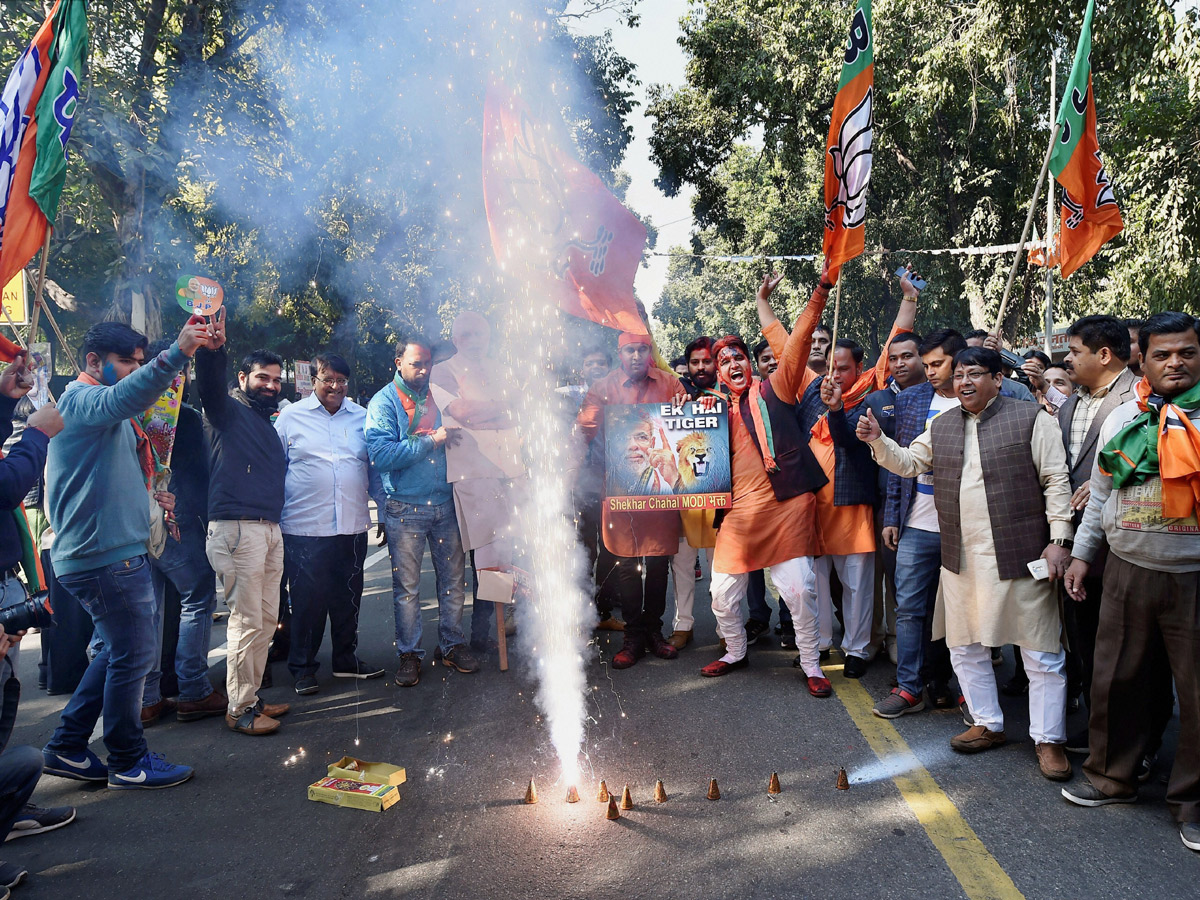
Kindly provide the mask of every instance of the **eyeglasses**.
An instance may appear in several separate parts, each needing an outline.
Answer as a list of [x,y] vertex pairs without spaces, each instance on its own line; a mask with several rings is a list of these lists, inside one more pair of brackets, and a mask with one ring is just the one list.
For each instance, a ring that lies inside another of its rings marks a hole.
[[343,388],[347,386],[349,380],[342,378],[337,379],[321,378],[317,378],[317,380],[332,388]]

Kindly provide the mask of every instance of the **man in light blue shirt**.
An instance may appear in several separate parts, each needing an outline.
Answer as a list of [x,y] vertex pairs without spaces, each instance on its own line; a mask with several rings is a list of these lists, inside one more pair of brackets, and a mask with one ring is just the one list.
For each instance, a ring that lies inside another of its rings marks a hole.
[[275,424],[287,461],[281,528],[285,551],[285,571],[289,582],[292,613],[291,639],[288,663],[298,695],[318,692],[316,656],[324,636],[326,618],[330,624],[333,676],[348,678],[375,678],[384,675],[384,669],[366,664],[357,657],[358,620],[364,581],[364,567],[370,518],[368,508],[369,461],[364,433],[366,410],[346,397],[350,368],[342,357],[328,353],[315,357],[314,393],[282,410]]

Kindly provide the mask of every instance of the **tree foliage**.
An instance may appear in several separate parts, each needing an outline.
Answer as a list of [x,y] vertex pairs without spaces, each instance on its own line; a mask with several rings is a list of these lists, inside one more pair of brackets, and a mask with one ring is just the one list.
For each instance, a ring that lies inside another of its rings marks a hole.
[[[877,348],[894,311],[884,274],[910,259],[930,281],[917,324],[992,325],[1012,256],[881,256],[879,250],[1001,244],[1017,241],[1049,137],[1049,60],[1057,59],[1059,88],[1066,81],[1085,3],[1052,6],[1005,0],[948,4],[929,0],[875,0],[875,113],[874,158],[867,221],[867,254],[843,270],[842,329]],[[700,233],[689,251],[762,255],[815,252],[821,239],[823,151],[849,19],[849,5],[803,0],[706,0],[683,20],[681,43],[688,57],[686,86],[651,88],[652,153],[660,169],[659,185],[671,195],[690,184]],[[1061,323],[1084,311],[1113,311],[1129,315],[1165,308],[1197,309],[1195,247],[1200,231],[1200,160],[1197,156],[1200,53],[1195,37],[1196,11],[1176,16],[1173,5],[1159,0],[1115,0],[1101,4],[1095,21],[1092,60],[1101,145],[1127,229],[1070,281],[1056,283],[1056,316]],[[682,339],[717,325],[756,328],[744,309],[712,317],[713,295],[749,308],[756,272],[737,276],[729,267],[677,257],[656,315]],[[1028,272],[1020,279],[1006,324],[1009,336],[1032,334],[1040,322],[1041,272]],[[788,279],[811,287],[816,269],[792,263]]]

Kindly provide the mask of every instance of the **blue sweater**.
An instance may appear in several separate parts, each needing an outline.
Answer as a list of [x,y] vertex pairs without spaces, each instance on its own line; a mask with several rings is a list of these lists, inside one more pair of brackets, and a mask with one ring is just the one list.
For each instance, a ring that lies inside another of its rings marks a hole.
[[151,407],[188,360],[175,342],[166,351],[113,386],[89,385],[79,381],[70,382],[58,404],[64,421],[64,430],[50,442],[46,473],[47,514],[56,536],[50,554],[58,575],[94,570],[145,553],[149,534],[149,496],[136,449],[135,434],[129,420]]
[[[365,436],[372,467],[381,477],[385,493],[389,499],[417,505],[438,505],[452,501],[452,487],[447,481],[447,466],[445,446],[437,447],[430,435],[408,435],[409,417],[402,405],[395,384],[390,382],[370,400],[365,425]],[[442,426],[441,412],[434,407],[436,416],[435,427]]]

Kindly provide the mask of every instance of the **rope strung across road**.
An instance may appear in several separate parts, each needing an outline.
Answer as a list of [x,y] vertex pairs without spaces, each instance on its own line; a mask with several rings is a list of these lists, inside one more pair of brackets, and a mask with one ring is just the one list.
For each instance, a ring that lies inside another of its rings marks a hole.
[[[888,255],[909,254],[977,256],[986,255],[1000,255],[1016,252],[1021,248],[1020,242],[1001,245],[960,247],[962,248],[869,250],[864,254],[879,257]],[[664,257],[676,257],[680,256],[724,262],[781,261],[815,261],[821,259],[821,254],[753,255],[730,255],[703,253],[684,253],[677,251],[647,251],[647,256]],[[1023,244],[1026,250],[1042,249],[1046,246],[1046,241],[1034,241]]]

